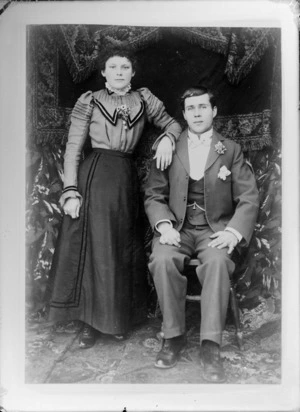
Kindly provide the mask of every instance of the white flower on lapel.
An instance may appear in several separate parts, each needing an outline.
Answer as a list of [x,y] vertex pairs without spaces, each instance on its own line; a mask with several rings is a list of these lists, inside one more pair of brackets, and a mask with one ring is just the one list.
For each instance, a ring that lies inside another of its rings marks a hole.
[[224,164],[220,169],[219,173],[218,174],[218,178],[219,178],[224,181],[227,179],[225,178],[231,174],[231,173]]
[[227,149],[226,148],[222,142],[220,141],[216,144],[215,145],[215,151],[219,154],[224,154]]

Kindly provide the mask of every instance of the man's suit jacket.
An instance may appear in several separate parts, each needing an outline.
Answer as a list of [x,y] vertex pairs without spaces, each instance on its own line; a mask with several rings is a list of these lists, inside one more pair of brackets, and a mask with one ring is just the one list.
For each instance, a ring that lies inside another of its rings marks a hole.
[[[214,130],[211,145],[205,168],[204,180],[205,202],[206,217],[209,225],[214,232],[223,230],[228,226],[238,231],[243,237],[242,245],[247,245],[250,241],[256,220],[259,206],[259,196],[253,171],[244,158],[239,144],[224,138]],[[153,161],[148,179],[145,188],[145,209],[151,225],[153,229],[158,221],[166,219],[171,220],[175,228],[180,232],[185,218],[188,194],[189,174],[188,133],[186,128],[176,143],[176,147],[171,166],[164,171],[158,170]],[[224,181],[219,178],[218,173],[223,165],[232,173]],[[225,154],[220,154],[215,150],[215,146],[220,141],[226,148]]]

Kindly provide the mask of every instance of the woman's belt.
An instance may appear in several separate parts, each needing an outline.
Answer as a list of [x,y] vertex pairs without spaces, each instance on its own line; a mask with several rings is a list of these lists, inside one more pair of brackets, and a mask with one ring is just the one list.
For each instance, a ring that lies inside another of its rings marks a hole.
[[128,158],[132,158],[132,153],[123,152],[115,150],[100,148],[93,148],[93,151],[97,153],[101,153],[109,155],[121,157]]

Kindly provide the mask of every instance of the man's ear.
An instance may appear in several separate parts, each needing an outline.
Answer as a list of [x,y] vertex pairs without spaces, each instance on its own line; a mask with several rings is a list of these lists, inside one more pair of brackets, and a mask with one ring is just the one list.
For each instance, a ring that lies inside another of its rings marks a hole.
[[186,111],[182,110],[182,114],[185,120],[186,120],[186,117],[185,112]]
[[133,71],[132,76],[133,78],[135,75],[135,71]]
[[105,75],[105,71],[101,70],[101,74],[103,77],[107,77]]
[[213,118],[215,118],[217,114],[217,106],[214,106],[213,109]]

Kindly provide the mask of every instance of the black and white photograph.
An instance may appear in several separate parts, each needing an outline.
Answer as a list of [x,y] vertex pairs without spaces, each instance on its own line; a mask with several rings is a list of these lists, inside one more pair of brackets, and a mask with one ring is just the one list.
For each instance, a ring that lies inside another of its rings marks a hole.
[[294,411],[299,409],[299,202],[299,134],[298,117],[299,95],[298,20],[296,3],[260,1],[198,1],[50,2],[12,5],[0,17],[1,44],[4,58],[1,64],[1,125],[1,185],[3,196],[1,223],[1,403],[6,410],[109,410],[113,411],[264,410]]

